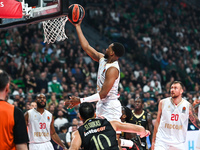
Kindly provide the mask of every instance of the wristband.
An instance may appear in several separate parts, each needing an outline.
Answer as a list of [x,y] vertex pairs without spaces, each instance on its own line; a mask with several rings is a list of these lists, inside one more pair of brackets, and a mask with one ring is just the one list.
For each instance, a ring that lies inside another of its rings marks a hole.
[[121,139],[121,145],[119,146],[126,147],[132,148],[134,144],[133,141],[125,139]]
[[101,100],[100,97],[99,93],[95,93],[97,94],[94,94],[90,96],[84,98],[80,98],[80,101],[81,103],[86,102],[93,102]]

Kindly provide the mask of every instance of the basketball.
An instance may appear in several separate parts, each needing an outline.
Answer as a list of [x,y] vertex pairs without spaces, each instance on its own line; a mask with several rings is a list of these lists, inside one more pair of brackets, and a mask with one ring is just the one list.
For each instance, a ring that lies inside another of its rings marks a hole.
[[68,17],[69,21],[75,24],[79,23],[79,21],[80,21],[84,18],[85,14],[85,11],[83,7],[79,4],[73,4],[69,6],[68,13]]

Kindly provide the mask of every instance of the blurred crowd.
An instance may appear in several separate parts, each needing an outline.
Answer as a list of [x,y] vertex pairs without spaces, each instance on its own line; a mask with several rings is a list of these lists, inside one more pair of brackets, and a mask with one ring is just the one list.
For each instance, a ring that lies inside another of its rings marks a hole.
[[140,0],[126,0],[122,1],[118,0],[104,0],[103,2],[99,0],[89,0],[85,5],[87,18],[91,25],[100,32],[103,38],[109,39],[111,41],[117,41],[123,43],[126,48],[126,60],[121,60],[121,82],[120,93],[123,93],[120,98],[123,105],[127,105],[133,109],[134,98],[138,96],[142,96],[145,103],[144,107],[151,112],[157,111],[157,105],[160,99],[169,96],[170,83],[175,80],[181,80],[185,86],[185,92],[183,96],[189,101],[195,105],[194,101],[199,101],[200,75],[200,47],[199,43],[200,35],[200,27],[197,25],[200,20],[198,10],[184,2],[177,0]]
[[[159,100],[169,96],[170,83],[175,80],[179,80],[183,82],[185,86],[185,92],[183,96],[189,101],[196,104],[200,98],[199,87],[200,89],[200,46],[199,42],[200,36],[200,28],[198,24],[200,22],[199,11],[184,3],[177,0],[139,0],[114,0],[89,0],[82,4],[86,11],[85,21],[98,30],[102,37],[112,42],[117,41],[123,43],[126,49],[126,55],[119,60],[121,72],[121,81],[119,89],[120,97],[119,99],[124,106],[134,109],[134,99],[139,96],[143,98],[145,109],[152,114],[152,118],[155,119]],[[67,128],[61,126],[67,123],[79,125],[83,123],[79,120],[77,120],[78,108],[68,109],[64,106],[64,101],[69,99],[70,94],[81,97],[88,96],[96,92],[96,81],[98,65],[82,50],[76,35],[73,31],[66,29],[66,34],[70,38],[62,42],[57,42],[53,44],[47,44],[43,43],[43,34],[42,23],[5,30],[0,30],[0,68],[5,70],[10,74],[11,80],[11,87],[8,102],[22,109],[24,112],[34,107],[35,96],[39,93],[44,93],[47,97],[47,108],[54,116],[59,121],[54,121],[58,131],[66,132]],[[97,44],[95,48],[101,52],[105,52],[105,49],[100,49]],[[73,123],[74,118],[76,123]]]

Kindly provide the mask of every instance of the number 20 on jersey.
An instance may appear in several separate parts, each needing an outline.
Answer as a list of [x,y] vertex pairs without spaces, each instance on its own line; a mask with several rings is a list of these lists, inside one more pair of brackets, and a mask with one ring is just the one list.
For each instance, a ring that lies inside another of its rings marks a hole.
[[178,121],[179,117],[179,114],[171,114],[171,121]]

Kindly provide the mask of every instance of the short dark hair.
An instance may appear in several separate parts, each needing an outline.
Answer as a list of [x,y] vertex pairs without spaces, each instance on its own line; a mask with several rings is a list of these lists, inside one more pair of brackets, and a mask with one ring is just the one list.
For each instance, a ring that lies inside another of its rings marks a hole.
[[87,102],[83,102],[85,103],[81,103],[79,108],[79,112],[82,119],[86,120],[90,118],[94,117],[94,112],[95,112],[94,108],[92,104]]
[[125,48],[124,47],[121,43],[115,42],[114,41],[112,48],[112,50],[116,53],[114,54],[118,57],[122,57],[123,56],[125,52]]
[[126,116],[125,121],[128,122],[129,122],[133,115],[132,116],[132,112],[131,109],[125,106],[122,106],[122,110],[124,111]]
[[174,84],[180,84],[182,89],[184,88],[184,86],[182,82],[180,81],[173,81],[170,86],[170,87]]
[[9,82],[9,76],[7,72],[3,70],[0,69],[0,91],[3,91]]
[[60,128],[60,132],[64,131],[62,130],[67,130],[67,127],[65,126],[61,126]]

